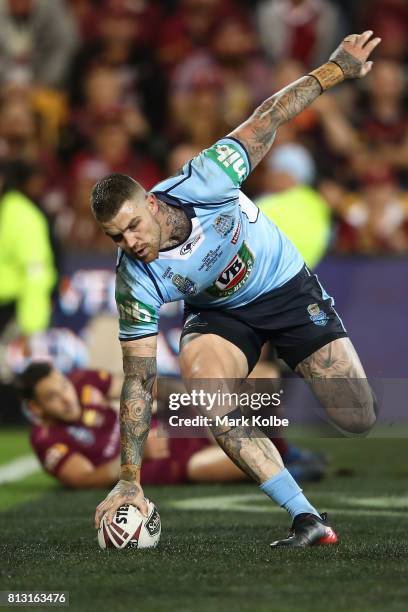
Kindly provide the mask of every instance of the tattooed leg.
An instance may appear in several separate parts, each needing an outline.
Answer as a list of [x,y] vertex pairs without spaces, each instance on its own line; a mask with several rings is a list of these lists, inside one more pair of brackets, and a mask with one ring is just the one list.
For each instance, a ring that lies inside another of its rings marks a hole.
[[[193,389],[200,390],[204,384],[207,392],[224,391],[232,394],[240,384],[241,380],[245,378],[248,370],[246,358],[239,348],[219,336],[212,334],[192,334],[184,337],[180,357],[180,362],[184,381],[189,392]],[[241,426],[233,428],[226,426],[213,429],[217,442],[235,464],[256,482],[261,483],[275,475],[283,469],[283,463],[279,453],[274,445],[259,428],[251,426]],[[215,406],[211,413],[212,418],[217,415],[222,416],[234,410],[234,406]],[[209,414],[204,409],[202,414]],[[236,387],[232,388],[235,379]]]
[[375,399],[358,356],[349,338],[340,338],[328,344],[317,351],[298,364],[295,371],[306,380],[325,409],[327,414],[331,421],[342,429],[352,434],[366,433],[374,424],[376,420],[376,412]]
[[273,476],[281,471],[284,467],[282,459],[275,446],[269,438],[267,438],[259,428],[251,426],[239,426],[220,433],[215,431],[213,432],[219,445],[235,464],[251,478],[259,484],[266,481]]

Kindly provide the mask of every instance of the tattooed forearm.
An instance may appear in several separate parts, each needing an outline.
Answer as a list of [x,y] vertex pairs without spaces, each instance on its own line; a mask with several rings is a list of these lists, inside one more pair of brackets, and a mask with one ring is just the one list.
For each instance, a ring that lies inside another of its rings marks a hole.
[[313,76],[305,76],[280,91],[262,103],[255,111],[251,117],[231,134],[242,142],[246,148],[250,157],[252,166],[256,166],[266,154],[272,145],[278,127],[296,116],[311,104],[321,93],[321,88],[318,81]]
[[123,364],[124,368],[124,382],[122,390],[120,406],[121,454],[122,463],[121,478],[125,480],[134,480],[141,467],[144,443],[149,432],[151,415],[152,397],[152,389],[156,374],[156,359],[152,357],[145,357],[131,356],[124,354]]
[[252,165],[255,166],[265,156],[273,142],[275,133],[279,126],[288,121],[304,110],[325,90],[348,78],[362,78],[371,70],[372,62],[366,62],[374,48],[382,41],[378,37],[370,41],[373,31],[367,31],[360,35],[351,35],[345,38],[331,56],[329,62],[318,68],[308,75],[289,85],[264,102],[260,107],[256,109],[251,117],[231,134],[242,142],[246,147],[250,157]]
[[250,477],[259,483],[263,482],[279,471],[283,469],[283,464],[279,454],[272,442],[256,427],[246,426],[239,426],[217,435],[217,441],[233,462],[240,468]]

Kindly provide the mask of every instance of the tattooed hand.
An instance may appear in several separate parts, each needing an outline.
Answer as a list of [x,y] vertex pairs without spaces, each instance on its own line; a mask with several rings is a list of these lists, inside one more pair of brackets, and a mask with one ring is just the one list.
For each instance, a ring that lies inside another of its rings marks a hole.
[[147,517],[148,509],[141,485],[135,482],[131,482],[124,480],[120,480],[114,488],[108,495],[103,502],[98,505],[95,515],[95,527],[99,528],[101,520],[106,513],[107,515],[107,523],[110,524],[117,509],[122,505],[127,504],[136,506],[143,515]]
[[367,61],[371,54],[381,41],[379,37],[372,39],[373,31],[369,30],[360,35],[353,34],[346,37],[330,57],[330,60],[340,66],[344,74],[345,78],[363,78],[369,73],[373,65],[373,61]]

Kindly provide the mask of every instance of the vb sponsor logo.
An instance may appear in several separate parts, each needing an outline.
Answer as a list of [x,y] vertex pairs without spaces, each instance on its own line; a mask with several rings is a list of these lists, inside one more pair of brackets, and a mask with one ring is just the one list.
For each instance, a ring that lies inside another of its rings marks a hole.
[[238,252],[232,260],[228,264],[221,273],[213,285],[206,290],[211,295],[215,297],[226,297],[231,295],[240,289],[247,280],[253,267],[255,257],[245,242],[244,241]]

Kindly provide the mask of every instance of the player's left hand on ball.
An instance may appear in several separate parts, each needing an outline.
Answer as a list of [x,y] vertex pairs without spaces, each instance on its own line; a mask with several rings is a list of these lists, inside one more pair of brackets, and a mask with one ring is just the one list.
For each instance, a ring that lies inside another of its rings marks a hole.
[[330,60],[336,62],[342,69],[346,78],[363,78],[369,73],[373,65],[373,61],[367,61],[369,57],[374,50],[381,42],[381,38],[377,37],[372,38],[374,32],[369,30],[359,34],[354,34],[348,35],[330,57]]
[[141,513],[146,517],[148,513],[148,508],[141,485],[134,481],[120,480],[114,488],[102,502],[97,506],[95,516],[95,527],[99,528],[102,517],[107,513],[107,521],[109,525],[112,521],[116,511],[119,507],[125,504],[133,505],[138,508]]

